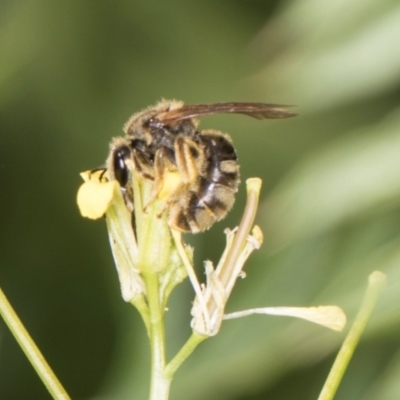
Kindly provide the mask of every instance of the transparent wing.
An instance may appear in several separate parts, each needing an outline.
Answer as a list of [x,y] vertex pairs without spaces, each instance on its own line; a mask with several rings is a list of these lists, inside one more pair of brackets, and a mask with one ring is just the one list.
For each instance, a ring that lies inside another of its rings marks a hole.
[[297,115],[297,114],[287,109],[288,106],[272,104],[245,102],[231,102],[227,103],[202,104],[192,105],[185,105],[178,109],[164,112],[157,115],[157,119],[165,124],[167,124],[186,119],[221,113],[242,114],[259,119],[277,119],[293,117]]

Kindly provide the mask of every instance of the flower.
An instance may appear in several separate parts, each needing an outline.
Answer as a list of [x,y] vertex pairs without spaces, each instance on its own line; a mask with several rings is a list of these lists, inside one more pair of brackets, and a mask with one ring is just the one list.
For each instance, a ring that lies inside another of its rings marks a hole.
[[[146,286],[142,275],[149,272],[158,273],[160,288],[160,301],[165,304],[173,288],[186,277],[186,273],[173,242],[165,214],[161,215],[166,203],[157,199],[149,203],[152,191],[153,182],[131,174],[131,185],[136,188],[134,192],[134,207],[133,214],[127,208],[120,185],[116,180],[109,181],[106,169],[82,172],[81,175],[84,181],[78,191],[77,202],[82,216],[95,219],[105,216],[110,244],[119,278],[123,300],[134,304],[138,308],[146,322],[148,311]],[[192,249],[186,245],[184,250],[187,257],[192,258]],[[148,204],[145,212],[142,204]]]
[[261,180],[257,178],[248,179],[246,183],[248,199],[241,223],[235,230],[224,230],[227,238],[226,247],[216,268],[209,260],[205,262],[206,284],[199,285],[192,263],[193,253],[192,247],[184,245],[181,233],[168,227],[165,199],[152,198],[153,182],[133,175],[131,177],[134,196],[134,218],[126,206],[120,186],[116,180],[109,181],[106,170],[96,170],[82,173],[83,183],[78,192],[77,201],[82,215],[91,219],[106,218],[109,239],[119,277],[123,299],[134,304],[139,309],[148,327],[148,301],[144,274],[152,273],[157,275],[159,289],[159,302],[165,307],[172,289],[188,275],[196,294],[191,313],[193,317],[191,325],[194,333],[206,337],[217,335],[223,320],[258,314],[289,316],[300,318],[340,331],[346,323],[346,316],[340,308],[335,306],[303,307],[277,307],[255,308],[224,315],[224,309],[238,277],[244,277],[243,267],[253,250],[260,248],[263,240],[262,231],[257,225],[253,226],[261,187]]

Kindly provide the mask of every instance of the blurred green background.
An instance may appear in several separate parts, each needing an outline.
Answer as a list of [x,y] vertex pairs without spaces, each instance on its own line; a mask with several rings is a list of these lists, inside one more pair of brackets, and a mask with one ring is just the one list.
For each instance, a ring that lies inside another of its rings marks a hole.
[[[121,134],[121,127],[131,114],[165,97],[181,99],[188,103],[228,101],[260,101],[297,105],[300,116],[292,120],[262,122],[241,116],[213,116],[202,120],[202,127],[212,127],[231,133],[239,155],[242,179],[259,175],[264,181],[259,219],[267,242],[246,264],[247,278],[237,283],[228,307],[229,311],[261,306],[338,304],[352,320],[361,301],[369,273],[378,268],[388,275],[388,284],[337,395],[336,399],[400,399],[400,349],[400,3],[392,0],[323,1],[319,0],[267,1],[87,1],[2,1],[0,5],[0,207],[0,284],[73,399],[119,400],[147,398],[149,355],[144,329],[136,311],[122,301],[103,222],[81,219],[74,200],[80,183],[79,172],[102,164],[107,155],[110,138]],[[255,316],[226,322],[219,335],[201,345],[177,374],[170,394],[173,400],[316,399],[344,335],[301,321],[282,318]],[[0,399],[46,399],[50,398],[2,321],[0,325]],[[189,314],[193,293],[187,281],[171,297],[167,324],[170,357],[189,335]],[[203,259],[217,260],[224,244],[223,228],[237,224],[244,203],[243,184],[233,213],[206,233],[188,239],[195,245],[198,271],[201,275]]]

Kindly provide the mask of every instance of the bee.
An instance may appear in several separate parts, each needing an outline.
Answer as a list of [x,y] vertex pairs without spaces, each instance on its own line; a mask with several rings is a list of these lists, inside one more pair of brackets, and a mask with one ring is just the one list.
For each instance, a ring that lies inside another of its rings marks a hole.
[[124,126],[125,137],[114,138],[110,144],[110,153],[106,163],[109,178],[119,181],[128,210],[133,211],[133,195],[130,180],[132,172],[154,182],[152,200],[157,198],[165,200],[165,212],[168,212],[168,223],[170,227],[182,232],[198,233],[208,229],[217,221],[222,220],[233,206],[240,179],[236,151],[228,134],[212,129],[200,130],[197,117],[222,113],[241,114],[260,119],[274,119],[291,117],[297,115],[282,106],[273,104],[236,102],[192,105],[184,105],[182,101],[170,100],[164,100],[133,115]]

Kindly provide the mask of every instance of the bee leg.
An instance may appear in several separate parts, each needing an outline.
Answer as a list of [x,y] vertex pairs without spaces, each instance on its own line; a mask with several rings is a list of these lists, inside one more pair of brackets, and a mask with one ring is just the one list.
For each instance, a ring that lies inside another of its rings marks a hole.
[[181,184],[181,178],[176,168],[165,154],[165,149],[163,148],[156,151],[154,162],[154,184],[150,198],[144,208],[144,210],[153,203],[157,199],[165,200],[165,206],[159,215],[161,216],[162,214],[169,205],[171,199]]
[[204,163],[204,151],[199,146],[199,145],[189,138],[181,136],[181,137],[178,136],[176,140],[174,145],[175,149],[175,155],[177,168],[181,177],[183,183],[186,184],[194,183],[195,182]]
[[138,175],[145,179],[153,181],[155,178],[151,171],[151,170],[147,164],[148,164],[148,162],[143,156],[140,152],[135,149],[134,149],[132,153],[133,169]]
[[[165,210],[176,200],[176,194],[182,192],[182,188],[187,185],[193,184],[196,180],[198,176],[198,164],[202,165],[201,161],[204,157],[202,151],[194,141],[186,137],[179,137],[178,135],[174,145],[176,166],[166,154],[166,149],[162,147],[156,152],[154,160],[154,174],[155,176],[153,189],[151,197],[146,206],[147,207],[157,198],[165,201]],[[163,210],[160,215],[165,211]]]
[[161,160],[162,154],[161,150],[157,151],[155,157],[154,171],[155,175],[154,183],[152,191],[150,198],[145,205],[143,210],[146,211],[146,210],[156,199],[161,189],[162,185],[162,178],[164,170],[163,162],[162,158]]

